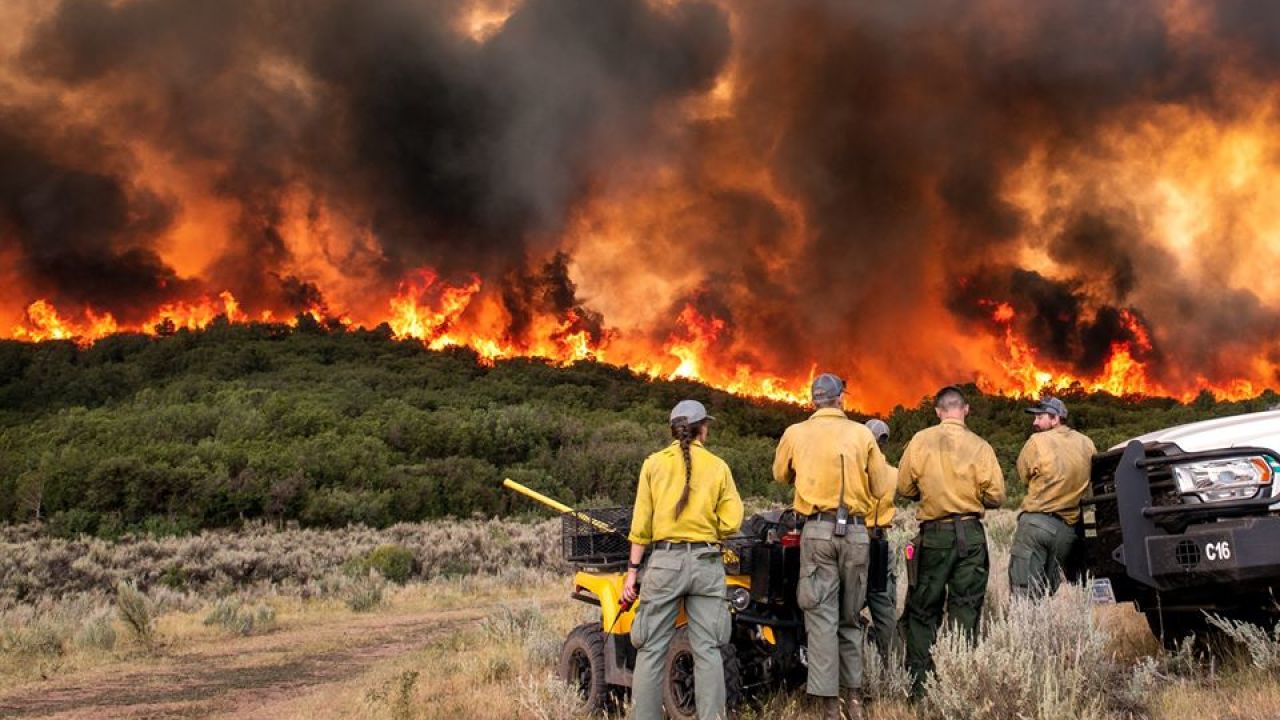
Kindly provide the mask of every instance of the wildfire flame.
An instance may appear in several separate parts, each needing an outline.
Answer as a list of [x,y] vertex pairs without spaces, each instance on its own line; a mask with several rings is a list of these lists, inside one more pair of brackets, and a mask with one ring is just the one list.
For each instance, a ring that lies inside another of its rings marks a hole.
[[[360,326],[388,323],[396,338],[415,338],[434,351],[452,347],[470,347],[487,365],[504,358],[538,357],[563,366],[587,359],[627,366],[646,377],[698,381],[740,395],[797,404],[808,402],[808,387],[818,369],[813,365],[806,376],[787,378],[761,371],[745,363],[726,361],[715,348],[728,328],[726,320],[686,304],[677,319],[678,327],[656,351],[611,331],[595,343],[585,330],[575,330],[579,317],[571,310],[564,317],[538,316],[524,342],[500,334],[505,319],[501,306],[482,293],[483,283],[476,275],[461,284],[450,284],[429,268],[419,268],[400,281],[396,294],[387,301],[385,315]],[[1149,329],[1133,312],[1121,311],[1121,318],[1133,339],[1114,343],[1102,369],[1095,375],[1080,375],[1041,360],[1038,351],[1015,332],[1016,311],[1007,301],[981,300],[993,324],[1000,329],[1000,350],[994,359],[1000,372],[978,374],[977,383],[984,392],[1022,397],[1072,389],[1123,396],[1146,395],[1175,397],[1186,402],[1204,389],[1225,400],[1255,397],[1259,388],[1244,379],[1216,387],[1201,377],[1194,388],[1176,392],[1149,379],[1146,360],[1153,347]],[[229,290],[203,300],[162,305],[147,321],[131,326],[120,325],[112,315],[84,308],[79,316],[63,314],[48,300],[40,299],[27,305],[24,323],[13,328],[10,336],[23,341],[72,340],[84,346],[121,331],[163,335],[182,329],[201,330],[220,317],[231,323],[270,322],[278,315],[268,308],[249,315]],[[321,308],[312,307],[301,313],[321,322],[334,319]],[[335,320],[345,326],[356,325],[346,313]]]
[[[93,344],[117,332],[163,336],[222,323],[279,322],[380,328],[433,349],[470,347],[483,362],[534,356],[562,365],[595,359],[650,377],[698,381],[742,395],[802,404],[819,369],[848,376],[851,404],[878,412],[958,381],[1014,397],[1066,391],[1238,399],[1280,383],[1280,288],[1257,274],[1280,261],[1279,54],[1272,51],[1280,17],[1261,2],[912,3],[889,12],[876,3],[736,3],[723,0],[575,3],[484,0],[397,3],[207,4],[207,14],[140,11],[135,2],[0,3],[0,88],[0,337]],[[345,52],[322,53],[337,37]]]

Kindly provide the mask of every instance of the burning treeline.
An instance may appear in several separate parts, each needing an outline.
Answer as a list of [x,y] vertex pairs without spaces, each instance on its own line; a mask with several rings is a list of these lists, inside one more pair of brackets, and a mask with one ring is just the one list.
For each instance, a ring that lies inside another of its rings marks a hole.
[[18,0],[0,11],[0,335],[32,339],[202,326],[221,313],[233,321],[286,320],[300,313],[366,327],[381,323],[433,345],[468,344],[487,357],[533,354],[564,361],[590,357],[776,398],[802,392],[815,366],[847,375],[855,403],[870,410],[915,400],[943,382],[973,379],[991,391],[1028,392],[1071,384],[1117,392],[1248,395],[1275,384],[1280,354],[1280,292],[1267,273],[1280,259],[1279,6],[1243,0],[908,1],[444,0],[239,0]]

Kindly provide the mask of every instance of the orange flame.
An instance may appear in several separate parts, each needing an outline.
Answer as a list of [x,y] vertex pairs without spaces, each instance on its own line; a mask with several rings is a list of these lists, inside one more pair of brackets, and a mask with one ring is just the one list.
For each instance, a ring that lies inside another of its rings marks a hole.
[[[589,359],[627,366],[645,377],[699,381],[735,394],[804,405],[817,367],[811,365],[806,377],[785,378],[761,370],[725,351],[729,322],[687,303],[677,318],[678,327],[656,352],[643,340],[608,331],[593,338],[572,309],[560,317],[545,314],[534,317],[525,338],[506,337],[504,329],[509,319],[500,301],[482,294],[482,282],[476,275],[458,286],[443,280],[430,268],[419,268],[404,278],[387,304],[385,320],[397,338],[415,338],[434,350],[458,346],[471,347],[485,364],[511,357],[541,357],[561,366]],[[1165,395],[1187,401],[1206,388],[1224,400],[1255,397],[1259,388],[1243,379],[1217,387],[1200,377],[1193,388],[1177,394],[1150,379],[1144,359],[1153,348],[1150,331],[1136,314],[1123,310],[1119,314],[1132,339],[1114,343],[1101,370],[1095,376],[1081,376],[1039,359],[1037,350],[1015,332],[1016,311],[1008,302],[981,300],[999,331],[995,370],[978,376],[978,386],[985,392],[1025,398],[1072,388],[1115,395]],[[248,313],[231,293],[225,290],[214,297],[166,304],[136,326],[121,326],[112,315],[85,308],[79,317],[62,315],[52,303],[42,298],[27,305],[24,323],[13,328],[12,337],[25,341],[74,340],[84,346],[117,332],[141,332],[154,335],[205,328],[220,316],[233,323],[270,322],[275,316],[271,308]],[[320,323],[335,319],[324,307],[312,307],[304,312]],[[356,325],[348,314],[335,318],[343,327]]]

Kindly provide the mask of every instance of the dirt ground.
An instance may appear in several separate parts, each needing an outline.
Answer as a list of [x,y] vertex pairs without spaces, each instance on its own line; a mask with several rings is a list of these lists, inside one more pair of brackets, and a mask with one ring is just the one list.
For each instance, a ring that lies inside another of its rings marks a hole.
[[265,635],[202,644],[179,650],[160,650],[154,657],[102,666],[86,672],[28,684],[0,696],[0,718],[92,718],[96,720],[179,718],[258,718],[278,716],[271,708],[291,705],[309,695],[326,693],[332,685],[347,683],[378,664],[421,649],[443,635],[482,620],[487,607],[392,616],[359,616],[341,623],[285,629]]

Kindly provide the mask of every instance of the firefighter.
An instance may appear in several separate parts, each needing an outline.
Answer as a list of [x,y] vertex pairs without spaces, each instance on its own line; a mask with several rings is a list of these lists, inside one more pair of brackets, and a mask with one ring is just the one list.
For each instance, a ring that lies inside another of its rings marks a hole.
[[1016,596],[1040,597],[1056,592],[1061,582],[1061,572],[1077,538],[1075,528],[1080,516],[1080,500],[1090,483],[1091,460],[1097,449],[1091,439],[1065,425],[1068,412],[1062,400],[1047,396],[1034,407],[1025,410],[1032,415],[1034,432],[1023,447],[1016,464],[1017,474],[1028,489],[1021,508],[1011,551],[1009,574],[1011,593]]
[[[874,579],[869,583],[866,603],[871,619],[871,634],[881,661],[887,665],[890,660],[898,621],[896,579],[892,552],[885,552],[885,580],[882,589],[876,589]],[[888,544],[889,533],[896,510],[894,503],[894,490],[877,499],[874,512],[868,515],[868,531],[873,552],[877,543]],[[890,428],[883,420],[873,418],[864,423],[873,435],[882,454],[889,440]],[[896,489],[897,471],[892,465],[888,467]]]
[[1005,496],[1005,485],[1000,466],[992,447],[964,425],[970,408],[960,388],[948,385],[935,395],[935,411],[941,423],[918,432],[909,442],[900,461],[897,491],[902,498],[919,499],[920,532],[908,547],[907,662],[913,681],[912,694],[919,698],[926,674],[932,669],[931,651],[944,614],[971,637],[975,637],[987,586],[989,564],[985,532],[981,520],[985,509],[999,507]]
[[[682,606],[688,618],[688,632],[694,658],[697,715],[702,720],[717,720],[726,717],[726,699],[721,647],[730,642],[731,619],[726,599],[725,573],[719,541],[737,531],[743,519],[743,506],[727,463],[704,447],[712,418],[698,400],[681,400],[670,413],[671,445],[647,458],[641,470],[629,538],[631,545],[629,563],[623,590],[624,603],[640,599],[630,632],[637,654],[632,690],[634,704],[632,717],[638,720],[659,720],[662,716],[662,685],[668,647],[676,631],[677,616]],[[637,574],[646,549],[650,549],[643,582],[637,590]]]
[[809,419],[787,428],[779,442],[773,466],[774,480],[795,485],[793,508],[806,519],[801,536],[800,575],[797,587],[797,604],[804,612],[807,635],[808,668],[807,693],[821,699],[825,718],[840,719],[842,708],[850,718],[861,718],[862,628],[858,617],[865,600],[869,553],[869,540],[864,517],[873,511],[877,499],[893,492],[893,477],[875,440],[867,427],[848,418],[843,411],[844,383],[834,375],[822,374],[812,382],[811,395],[816,410]]

